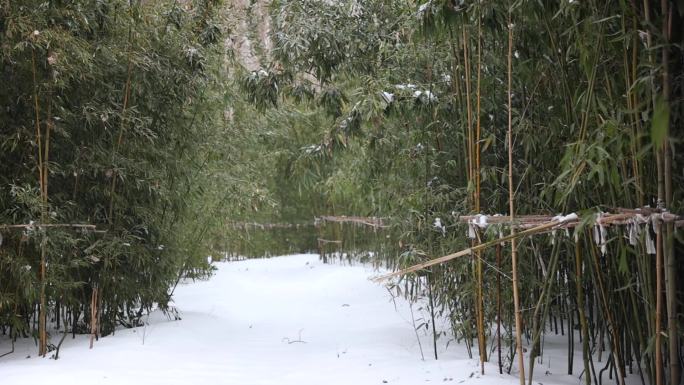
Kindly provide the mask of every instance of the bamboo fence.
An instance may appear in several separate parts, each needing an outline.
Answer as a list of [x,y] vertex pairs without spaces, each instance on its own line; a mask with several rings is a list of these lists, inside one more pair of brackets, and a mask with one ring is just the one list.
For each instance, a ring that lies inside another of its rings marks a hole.
[[[502,243],[527,236],[551,232],[558,229],[577,227],[586,220],[574,213],[565,216],[533,215],[516,216],[512,223],[509,216],[495,215],[485,215],[463,216],[458,219],[462,222],[468,224],[470,228],[478,227],[483,229],[493,225],[501,225],[523,229],[524,230],[507,236],[501,236],[496,239],[467,248],[460,251],[411,266],[407,268],[373,278],[374,281],[379,282],[398,276],[421,270],[431,266],[443,263]],[[600,213],[594,214],[594,218],[587,223],[591,225],[603,227],[610,226],[638,225],[652,223],[673,223],[676,227],[684,224],[684,217],[665,211],[655,209],[646,208],[642,209],[618,209],[616,213]]]

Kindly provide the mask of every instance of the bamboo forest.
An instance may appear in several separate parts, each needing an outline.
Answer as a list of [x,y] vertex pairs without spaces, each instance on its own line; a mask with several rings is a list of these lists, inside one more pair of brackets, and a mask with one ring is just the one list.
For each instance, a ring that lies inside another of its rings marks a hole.
[[684,385],[684,263],[684,1],[671,0],[0,0],[0,384],[388,384],[461,383],[468,385]]

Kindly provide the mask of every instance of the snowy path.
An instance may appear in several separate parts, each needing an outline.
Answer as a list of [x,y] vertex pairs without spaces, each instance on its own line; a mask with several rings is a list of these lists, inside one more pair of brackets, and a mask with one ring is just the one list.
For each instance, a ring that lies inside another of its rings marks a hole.
[[[314,254],[293,256],[218,264],[218,270],[212,280],[184,285],[177,290],[175,304],[181,313],[183,321],[170,321],[158,314],[153,314],[147,327],[117,331],[116,335],[103,338],[89,351],[86,336],[66,340],[58,360],[35,358],[36,348],[24,342],[13,355],[0,359],[0,381],[3,385],[48,383],[53,384],[166,384],[302,385],[423,384],[427,383],[516,385],[517,377],[499,375],[495,365],[487,364],[487,375],[480,377],[477,360],[468,359],[462,348],[453,346],[445,352],[446,341],[440,341],[440,360],[432,359],[430,337],[422,335],[422,344],[426,359],[422,362],[407,303],[397,299],[397,310],[387,291],[367,279],[375,272],[362,266],[323,265]],[[576,376],[546,376],[544,383],[577,384]],[[3,339],[0,348],[5,351],[9,343]]]

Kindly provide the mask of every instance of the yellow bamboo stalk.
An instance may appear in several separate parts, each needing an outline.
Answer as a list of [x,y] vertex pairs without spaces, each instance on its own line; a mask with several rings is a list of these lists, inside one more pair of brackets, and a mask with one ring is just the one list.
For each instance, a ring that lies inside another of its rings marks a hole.
[[[32,73],[34,93],[35,124],[36,132],[36,139],[38,147],[38,163],[39,183],[41,195],[41,222],[46,222],[46,209],[45,205],[47,204],[45,185],[43,150],[43,142],[40,125],[40,111],[38,91],[37,74],[35,48],[32,51]],[[39,276],[40,280],[39,307],[39,355],[45,356],[47,352],[47,333],[46,328],[47,312],[46,308],[47,304],[46,295],[46,243],[44,239],[41,243]]]
[[662,248],[663,244],[662,233],[660,224],[657,224],[656,229],[656,287],[655,296],[656,304],[654,332],[655,334],[655,369],[656,385],[663,385],[663,366],[661,345],[662,343],[661,339],[662,297],[662,287],[663,275],[662,268],[663,252]]
[[468,173],[468,182],[470,183],[473,178],[473,144],[472,121],[471,93],[470,78],[470,63],[469,58],[468,37],[466,31],[466,27],[464,24],[463,29],[463,41],[464,59],[466,91],[467,125],[467,131]]
[[40,187],[41,195],[41,200],[43,193],[43,186],[42,184],[44,180],[43,175],[43,160],[42,137],[40,126],[40,113],[38,91],[37,79],[36,70],[36,65],[35,50],[32,50],[32,71],[34,90],[34,103],[35,117],[36,139],[38,147],[38,167]]
[[[475,172],[474,170],[475,181],[474,204],[476,212],[480,212],[481,208],[481,175],[481,164],[480,160],[481,156],[480,140],[481,134],[481,78],[482,56],[482,30],[480,17],[478,17],[478,43],[477,52],[478,56],[477,71],[476,114],[475,153]],[[487,349],[484,322],[483,287],[483,271],[481,250],[477,250],[476,255],[477,283],[477,307],[477,318],[478,340],[479,352],[480,358],[481,374],[484,374],[484,362],[487,361]],[[478,237],[475,241],[476,243],[480,242]]]
[[[674,247],[674,228],[672,224],[664,224],[663,263],[665,270],[665,294],[667,305],[667,316],[669,364],[669,375],[671,385],[680,383],[679,346],[679,335],[677,323],[677,305],[675,275],[676,277],[676,267]],[[667,0],[661,0],[662,28],[662,35],[665,41],[662,50],[662,91],[665,102],[670,106],[671,100],[670,47],[672,31],[672,22],[673,14],[672,7]],[[672,209],[673,199],[672,174],[672,155],[670,147],[669,132],[669,122],[666,128],[665,139],[662,144],[664,200],[666,208]]]
[[[509,5],[508,22],[508,58],[507,62],[508,72],[507,80],[508,92],[508,171],[509,197],[509,214],[511,223],[514,223],[515,213],[514,201],[513,166],[512,109],[512,57],[513,35],[512,10]],[[525,385],[525,380],[524,361],[522,345],[522,320],[519,296],[517,263],[516,230],[515,226],[511,226],[511,248],[512,270],[512,280],[514,303],[516,338],[516,346],[518,358],[519,374],[519,379],[520,385]]]
[[94,287],[91,294],[91,309],[90,307],[91,315],[91,330],[90,343],[89,348],[92,349],[93,347],[94,341],[97,335],[98,326],[97,317],[98,312],[97,308],[98,298],[98,288]]

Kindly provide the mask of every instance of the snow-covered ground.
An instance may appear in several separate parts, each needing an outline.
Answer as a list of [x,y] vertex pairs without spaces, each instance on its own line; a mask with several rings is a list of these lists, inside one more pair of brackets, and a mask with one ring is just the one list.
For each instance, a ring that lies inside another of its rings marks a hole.
[[[366,267],[321,264],[317,255],[296,255],[292,256],[216,264],[219,270],[209,281],[185,284],[177,289],[174,302],[182,317],[182,321],[173,321],[158,313],[152,314],[144,328],[118,330],[116,334],[100,339],[90,351],[86,335],[64,341],[59,360],[36,357],[36,348],[29,340],[18,343],[14,354],[0,358],[0,383],[4,385],[17,384],[149,384],[328,385],[459,383],[495,385],[518,385],[517,377],[498,374],[498,368],[494,363],[486,365],[486,375],[480,376],[478,359],[468,359],[464,348],[452,343],[446,350],[446,340],[440,340],[438,361],[432,357],[431,336],[420,332],[425,357],[422,361],[408,303],[400,299],[393,300],[385,288],[367,279],[377,273]],[[579,384],[578,377],[565,375],[563,369],[554,370],[543,364],[536,368],[535,384]],[[562,346],[554,363],[553,349],[545,349],[545,358],[562,369],[566,362]],[[6,339],[0,339],[0,354],[10,345]],[[581,356],[576,356],[576,366],[581,365]]]

